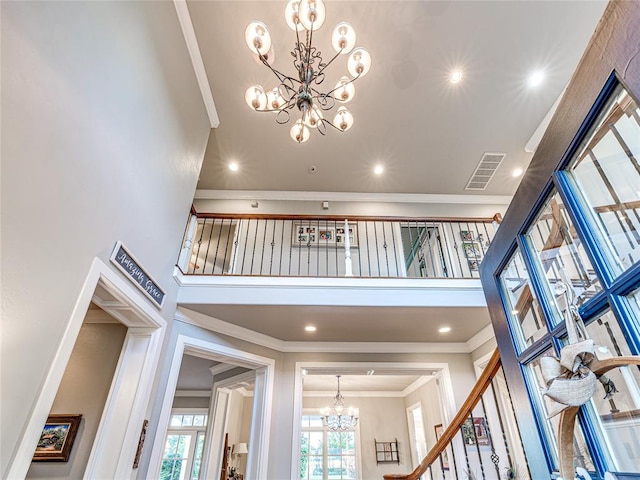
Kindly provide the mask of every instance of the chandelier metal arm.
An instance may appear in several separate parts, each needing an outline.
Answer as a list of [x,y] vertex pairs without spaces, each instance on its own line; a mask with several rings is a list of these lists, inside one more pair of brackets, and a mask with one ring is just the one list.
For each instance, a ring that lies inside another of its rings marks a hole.
[[317,74],[318,76],[322,74],[325,69],[337,58],[339,57],[343,50],[342,48],[341,50],[334,55],[327,63],[323,64],[321,68],[318,70]]

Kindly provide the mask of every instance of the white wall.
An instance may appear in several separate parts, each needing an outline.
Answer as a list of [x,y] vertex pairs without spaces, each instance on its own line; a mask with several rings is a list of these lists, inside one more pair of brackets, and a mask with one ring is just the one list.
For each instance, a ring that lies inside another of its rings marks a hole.
[[[411,465],[409,438],[403,397],[384,398],[380,397],[359,397],[343,391],[346,406],[358,409],[362,469],[359,478],[364,479],[382,479],[383,475],[389,473],[407,473],[412,470]],[[374,440],[381,442],[392,442],[398,439],[398,445],[400,464],[394,463],[377,465]],[[303,397],[303,408],[311,408],[319,411],[324,407],[332,405],[334,400],[332,397]]]
[[91,263],[96,256],[107,262],[116,240],[122,240],[152,277],[168,292],[162,315],[169,321],[175,309],[177,286],[171,277],[210,130],[202,100],[172,2],[60,2],[1,2],[2,160],[1,174],[2,260],[2,425],[1,472],[6,472],[73,309]]
[[82,326],[51,410],[50,414],[83,414],[82,420],[68,462],[32,462],[26,478],[81,478],[85,470],[117,364],[122,348],[127,329],[121,323],[86,323]]

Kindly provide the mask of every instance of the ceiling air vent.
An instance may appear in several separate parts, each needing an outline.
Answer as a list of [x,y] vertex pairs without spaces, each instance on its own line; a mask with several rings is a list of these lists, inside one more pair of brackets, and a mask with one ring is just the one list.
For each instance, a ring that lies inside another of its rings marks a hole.
[[485,190],[489,182],[493,177],[497,169],[507,154],[503,153],[485,153],[479,163],[469,181],[465,189],[468,190]]

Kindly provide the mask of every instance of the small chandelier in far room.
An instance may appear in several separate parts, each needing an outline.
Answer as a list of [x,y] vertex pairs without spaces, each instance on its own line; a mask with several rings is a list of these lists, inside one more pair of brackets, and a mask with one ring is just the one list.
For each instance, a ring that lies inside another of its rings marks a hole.
[[338,384],[337,394],[334,396],[335,401],[333,407],[325,407],[321,412],[323,416],[322,419],[324,426],[333,431],[345,431],[354,428],[357,424],[358,418],[355,414],[355,410],[350,406],[347,410],[344,404],[344,399],[340,392],[340,379],[341,375],[336,375]]
[[[273,67],[274,56],[271,37],[264,23],[257,21],[250,23],[245,32],[245,39],[250,49],[259,61],[271,70],[278,82],[274,88],[265,90],[261,85],[250,86],[245,94],[245,99],[250,108],[259,112],[273,112],[277,123],[282,124],[289,122],[293,108],[297,107],[301,114],[290,129],[290,134],[293,140],[299,143],[306,142],[309,138],[311,129],[315,129],[324,136],[328,125],[342,132],[349,130],[353,124],[354,117],[344,105],[339,106],[332,121],[325,119],[323,113],[336,107],[336,102],[344,104],[350,101],[355,93],[353,82],[367,74],[371,65],[371,57],[364,48],[354,48],[356,39],[355,31],[349,23],[341,22],[335,26],[331,39],[332,46],[337,53],[328,61],[323,60],[321,52],[312,44],[314,32],[323,25],[327,11],[322,0],[289,0],[285,9],[285,20],[289,27],[295,31],[296,39],[291,53],[295,70],[293,76],[286,75]],[[333,89],[325,92],[318,90],[325,78],[325,70],[338,56],[349,54],[347,69],[350,76],[342,76]]]

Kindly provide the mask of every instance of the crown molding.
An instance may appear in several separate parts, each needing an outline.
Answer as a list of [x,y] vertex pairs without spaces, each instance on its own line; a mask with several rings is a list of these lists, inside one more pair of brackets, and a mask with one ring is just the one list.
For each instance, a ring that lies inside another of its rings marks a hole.
[[223,190],[206,190],[198,189],[195,194],[194,200],[255,200],[292,201],[320,201],[353,202],[407,203],[448,204],[485,204],[508,205],[514,197],[507,195],[481,195],[425,194],[385,193],[330,192],[282,191]]
[[209,120],[211,128],[217,128],[220,122],[201,54],[188,8],[185,0],[174,0],[174,4],[178,18],[190,57]]
[[299,342],[285,341],[241,327],[207,315],[178,306],[174,319],[241,340],[285,353],[437,353],[459,353],[468,354],[494,336],[491,324],[484,328],[467,342]]
[[175,396],[178,397],[210,397],[211,395],[211,391],[209,390],[184,390],[180,389],[175,391]]
[[469,354],[491,339],[495,338],[495,334],[491,322],[466,342]]

